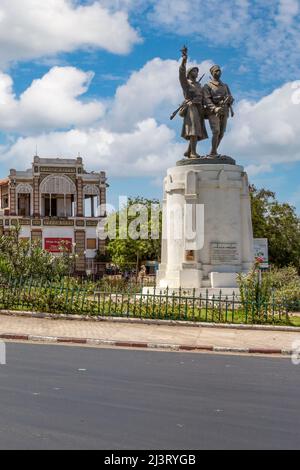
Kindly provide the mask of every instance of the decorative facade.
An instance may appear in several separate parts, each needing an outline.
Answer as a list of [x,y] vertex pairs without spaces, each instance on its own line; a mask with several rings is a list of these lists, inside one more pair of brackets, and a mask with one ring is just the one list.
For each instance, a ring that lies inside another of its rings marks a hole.
[[98,240],[97,235],[97,227],[100,220],[105,216],[107,181],[105,172],[85,172],[82,158],[73,159],[51,158],[41,158],[35,155],[31,170],[23,171],[10,170],[8,178],[0,180],[0,235],[8,232],[11,226],[21,225],[20,237],[33,240],[38,240],[46,250],[56,253],[62,241],[73,246],[77,255],[76,268],[77,272],[95,271],[94,262],[97,252],[105,253],[105,242]]

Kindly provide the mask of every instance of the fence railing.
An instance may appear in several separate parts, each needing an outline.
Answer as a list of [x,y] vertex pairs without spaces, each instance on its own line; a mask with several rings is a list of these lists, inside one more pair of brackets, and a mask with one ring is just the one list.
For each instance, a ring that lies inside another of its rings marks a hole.
[[201,322],[296,325],[300,322],[300,316],[291,315],[291,310],[300,311],[300,302],[291,305],[291,302],[277,302],[274,297],[265,302],[259,299],[242,301],[234,291],[231,296],[224,296],[220,290],[219,295],[209,295],[209,290],[199,296],[194,289],[191,295],[184,295],[184,291],[172,292],[168,289],[161,291],[154,288],[152,292],[145,290],[125,289],[121,291],[112,288],[103,290],[99,287],[87,283],[82,285],[75,286],[66,282],[58,283],[37,281],[32,279],[27,281],[17,280],[12,280],[0,283],[0,310],[22,310],[40,312],[108,317],[121,317],[147,319]]

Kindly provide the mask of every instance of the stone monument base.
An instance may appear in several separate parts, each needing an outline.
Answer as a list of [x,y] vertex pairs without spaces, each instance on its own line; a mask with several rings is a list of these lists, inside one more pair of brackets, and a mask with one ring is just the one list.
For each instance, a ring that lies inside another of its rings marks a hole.
[[158,289],[195,289],[199,292],[208,290],[214,293],[221,290],[232,294],[232,290],[237,288],[237,274],[250,271],[254,261],[251,210],[248,179],[243,167],[236,165],[232,157],[225,157],[211,158],[186,159],[178,162],[176,167],[168,169],[164,184],[162,258],[157,277],[157,283]]
[[183,166],[193,164],[226,164],[235,165],[236,161],[231,157],[225,155],[215,156],[205,155],[207,156],[202,156],[199,158],[192,159],[188,158],[183,158],[185,159],[180,160],[175,164],[178,166]]

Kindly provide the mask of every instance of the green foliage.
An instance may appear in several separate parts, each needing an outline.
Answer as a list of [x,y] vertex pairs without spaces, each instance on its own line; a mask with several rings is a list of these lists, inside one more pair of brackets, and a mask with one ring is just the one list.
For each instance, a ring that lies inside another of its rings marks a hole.
[[111,261],[110,256],[109,257],[108,253],[103,253],[99,250],[98,250],[95,257],[95,261],[105,263],[107,263]]
[[299,276],[296,268],[292,266],[282,268],[273,268],[267,275],[270,279],[270,283],[273,289],[274,294],[274,298],[276,302],[282,302],[286,304],[289,310],[293,311],[300,310],[300,276]]
[[38,242],[32,242],[28,240],[20,239],[19,235],[20,231],[20,227],[12,227],[9,235],[0,236],[0,276],[6,278],[10,277],[19,279],[20,278],[26,279],[32,277],[43,279],[52,279],[59,278],[70,273],[73,267],[74,258],[63,245],[61,248],[61,255],[57,257],[42,249]]
[[[161,250],[161,217],[159,201],[137,197],[128,199],[128,204],[118,212],[111,214],[108,223],[113,225],[116,219],[116,238],[111,238],[108,243],[107,249],[113,263],[123,270],[135,268],[144,259],[159,259]],[[142,212],[131,213],[133,206],[147,209],[147,221],[137,221]],[[131,238],[131,230],[135,230],[141,235],[136,239]],[[120,221],[125,219],[125,216],[127,220],[126,232],[125,234]],[[158,234],[157,238],[150,237],[153,232]],[[156,217],[151,217],[151,208],[153,213]]]
[[259,275],[259,263],[255,263],[249,274],[238,274],[238,283],[240,290],[241,302],[246,310],[251,306],[251,314],[255,317],[256,321],[261,319],[264,314],[272,308],[274,304],[280,304],[286,311],[297,311],[300,307],[300,278],[296,269],[291,266],[283,268],[274,268],[269,271],[262,274],[261,279]]
[[291,266],[282,268],[278,268],[274,267],[267,274],[269,275],[271,284],[274,289],[279,290],[283,288],[292,287],[298,287],[298,295],[300,298],[300,277],[295,267]]
[[272,295],[272,288],[269,276],[264,276],[260,277],[259,268],[258,270],[259,263],[255,262],[251,270],[246,274],[242,273],[238,274],[237,280],[240,291],[241,302],[247,312],[251,308],[251,315],[254,321],[259,323],[262,321],[267,309],[271,307],[270,302]]
[[253,185],[250,192],[251,196],[252,216],[254,237],[259,238],[268,238],[270,262],[278,267],[293,266],[300,272],[300,219],[297,215],[294,207],[286,203],[280,203],[276,200],[275,193],[264,189],[257,190]]

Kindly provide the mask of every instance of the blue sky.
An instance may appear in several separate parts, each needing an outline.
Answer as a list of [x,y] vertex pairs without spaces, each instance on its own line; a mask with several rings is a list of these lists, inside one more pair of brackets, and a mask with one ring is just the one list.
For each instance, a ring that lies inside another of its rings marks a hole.
[[[88,170],[106,170],[110,182],[109,201],[115,205],[119,195],[141,195],[161,198],[161,182],[167,168],[181,158],[186,145],[180,138],[181,118],[169,122],[169,115],[182,99],[178,78],[178,67],[182,44],[189,46],[190,62],[198,64],[208,80],[211,63],[219,63],[223,68],[223,80],[229,84],[236,101],[236,116],[230,123],[220,151],[232,156],[247,169],[251,182],[275,191],[279,199],[293,203],[300,213],[300,91],[300,6],[298,0],[210,0],[110,0],[88,1],[54,0],[50,2],[29,0],[1,0],[0,12],[0,175],[5,177],[10,168],[24,169],[29,166],[36,147],[40,156],[76,157],[79,153],[84,157]],[[210,146],[208,141],[199,145],[200,153],[205,154]]]

